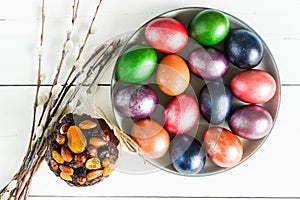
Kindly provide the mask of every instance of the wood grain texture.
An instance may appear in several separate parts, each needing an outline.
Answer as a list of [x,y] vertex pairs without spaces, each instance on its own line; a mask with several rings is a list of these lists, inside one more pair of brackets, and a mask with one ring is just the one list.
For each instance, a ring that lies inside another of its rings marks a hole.
[[[151,18],[165,11],[181,7],[198,6],[216,8],[232,14],[247,23],[259,33],[269,47],[277,63],[282,85],[282,99],[278,118],[271,134],[262,147],[244,163],[224,173],[208,177],[190,178],[174,175],[154,168],[148,164],[144,166],[142,159],[129,155],[125,152],[119,163],[119,168],[105,182],[86,188],[73,188],[56,178],[44,162],[33,180],[29,199],[35,200],[70,199],[117,199],[145,198],[158,199],[170,197],[174,199],[188,197],[192,198],[197,197],[205,198],[218,197],[228,198],[251,197],[276,198],[274,197],[300,198],[300,193],[298,184],[300,177],[299,164],[300,142],[300,135],[295,127],[299,122],[297,115],[300,111],[299,103],[300,97],[299,61],[300,31],[298,20],[300,16],[300,0],[274,1],[269,0],[261,1],[257,0],[247,1],[229,0],[225,1],[211,0],[196,1],[192,0],[121,0],[103,1],[99,17],[96,21],[96,31],[89,42],[87,51],[83,54],[87,57],[92,50],[105,41],[120,34],[133,31]],[[36,0],[12,0],[8,1],[0,0],[0,149],[0,189],[17,169],[25,151],[30,131],[33,99],[35,90],[39,27],[40,2]],[[47,21],[45,39],[45,59],[43,72],[47,75],[44,84],[49,84],[53,77],[51,77],[57,66],[60,52],[68,25],[70,15],[69,0],[47,0]],[[79,24],[73,37],[74,43],[78,46],[92,16],[92,10],[97,0],[84,1],[79,14]],[[101,82],[108,85],[100,89],[95,99],[109,115],[113,116],[110,104],[110,69],[106,73]],[[76,51],[76,47],[66,63],[71,63]],[[44,85],[41,90],[46,90],[50,87]]]

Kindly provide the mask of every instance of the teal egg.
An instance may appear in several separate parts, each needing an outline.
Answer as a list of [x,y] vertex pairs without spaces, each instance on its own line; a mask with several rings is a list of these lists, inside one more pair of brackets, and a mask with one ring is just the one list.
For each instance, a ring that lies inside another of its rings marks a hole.
[[136,83],[144,81],[148,79],[151,75],[155,69],[157,63],[158,57],[156,51],[152,48],[148,46],[142,45],[135,45],[126,50],[119,58],[116,65],[116,74],[119,80],[129,83]]
[[214,10],[204,10],[195,15],[191,21],[189,25],[189,33],[192,38],[202,45],[207,46],[212,46],[217,44],[224,40],[230,30],[230,24],[229,20],[222,12]]

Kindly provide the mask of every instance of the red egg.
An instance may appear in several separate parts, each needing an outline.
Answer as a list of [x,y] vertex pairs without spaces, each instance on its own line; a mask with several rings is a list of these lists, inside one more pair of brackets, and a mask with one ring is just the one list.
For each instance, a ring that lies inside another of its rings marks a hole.
[[214,128],[209,128],[204,132],[203,139],[203,143],[205,146],[208,156],[215,165],[225,168],[232,167],[239,163],[242,157],[243,153],[243,148],[242,143],[238,137],[235,134],[228,130],[220,127],[212,127]]
[[152,21],[146,26],[144,34],[146,39],[150,45],[159,51],[160,51],[164,53],[174,53],[179,51],[183,49],[187,43],[188,41],[188,34],[186,28],[178,21],[172,18],[158,18]]
[[190,95],[186,94],[182,94],[178,96],[173,98],[166,104],[165,109],[163,115],[164,125],[167,131],[172,133],[175,134],[182,134],[187,132],[191,130],[196,124],[198,120],[200,111],[199,112],[199,107],[197,102],[195,98]]
[[139,145],[146,157],[150,158],[155,159],[159,158],[163,156],[167,153],[169,147],[170,139],[168,132],[159,124],[156,122],[150,119],[143,119],[138,121],[137,121],[133,126],[131,130],[131,134],[134,141]]
[[274,79],[268,72],[260,70],[252,69],[253,70],[249,70],[240,72],[233,77],[230,82],[230,86],[233,93],[237,98],[245,102],[251,103],[254,104],[261,104],[267,102],[275,95],[276,89],[276,83]]

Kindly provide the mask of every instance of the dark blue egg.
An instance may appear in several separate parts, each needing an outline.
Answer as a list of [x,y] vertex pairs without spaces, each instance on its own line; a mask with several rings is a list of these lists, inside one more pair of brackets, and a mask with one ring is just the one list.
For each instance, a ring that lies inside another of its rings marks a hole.
[[229,60],[236,66],[243,69],[250,69],[256,67],[261,61],[263,57],[263,45],[261,40],[253,33],[247,30],[242,29],[238,29],[233,31],[229,34],[229,35],[225,43],[225,51]]
[[174,167],[179,173],[188,174],[195,174],[201,171],[204,167],[206,160],[206,155],[204,149],[199,141],[195,139],[188,135],[176,135],[176,136],[172,141],[171,147],[170,148],[170,152],[172,163]]
[[214,82],[210,82],[201,89],[199,97],[200,111],[206,121],[213,125],[217,125],[220,124],[226,120],[230,113],[232,105],[232,94],[228,88],[222,83],[218,81],[212,81]]

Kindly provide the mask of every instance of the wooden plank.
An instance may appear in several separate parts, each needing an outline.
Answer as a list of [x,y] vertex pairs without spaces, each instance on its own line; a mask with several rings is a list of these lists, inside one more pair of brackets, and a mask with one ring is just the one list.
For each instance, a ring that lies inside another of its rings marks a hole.
[[[296,126],[298,119],[296,114],[299,110],[300,89],[298,59],[298,48],[300,44],[300,30],[296,20],[300,18],[300,4],[298,0],[274,1],[246,1],[230,0],[226,1],[212,0],[203,0],[199,3],[192,0],[179,1],[159,0],[144,1],[134,0],[112,0],[104,2],[95,24],[96,32],[91,37],[87,50],[84,54],[86,58],[94,48],[106,40],[119,34],[133,31],[151,18],[165,11],[185,6],[199,6],[215,8],[232,14],[246,22],[259,33],[270,48],[278,65],[282,84],[282,100],[279,115],[272,133],[260,149],[249,159],[237,167],[224,173],[212,176],[194,178],[178,176],[159,170],[148,164],[144,165],[141,158],[123,151],[116,170],[111,176],[102,183],[86,188],[72,188],[54,176],[44,162],[35,176],[30,193],[30,199],[117,199],[147,198],[154,199],[169,198],[173,199],[188,198],[220,198],[224,199],[241,198],[300,198],[300,192],[297,183],[300,178],[299,166],[300,136],[297,132]],[[17,169],[26,150],[31,124],[32,106],[35,88],[39,30],[40,24],[40,1],[27,0],[27,1],[18,0],[0,1],[0,91],[1,95],[0,106],[1,115],[0,138],[0,189]],[[70,14],[70,1],[52,0],[47,2],[47,20],[45,48],[45,59],[43,72],[47,75],[44,84],[51,83],[65,39],[65,31],[69,28]],[[75,55],[92,15],[91,9],[95,6],[96,0],[83,2],[78,18],[80,27],[75,28],[76,34],[73,38],[75,48],[65,65],[70,65]],[[107,104],[110,100],[110,91],[108,87],[103,87],[95,96],[90,101],[99,103],[112,119],[111,106]],[[107,70],[101,82],[109,85],[111,71]],[[45,89],[50,87],[41,87]]]
[[[279,115],[272,133],[263,145],[255,154],[242,164],[226,172],[216,175],[205,177],[194,178],[174,175],[146,165],[144,171],[137,172],[135,168],[137,164],[143,165],[143,161],[136,156],[122,152],[121,157],[120,164],[112,175],[101,183],[91,187],[83,188],[78,188],[70,187],[62,181],[55,177],[44,162],[35,176],[30,193],[35,198],[47,196],[70,196],[87,197],[85,196],[101,197],[105,196],[110,197],[132,197],[148,196],[163,197],[175,197],[179,196],[190,197],[271,197],[300,197],[300,195],[297,184],[291,184],[300,178],[300,173],[298,169],[299,161],[296,159],[300,150],[298,143],[300,136],[295,130],[295,126],[298,122],[294,114],[300,111],[297,106],[300,95],[300,87],[296,86],[284,86],[282,92],[282,101]],[[0,155],[1,163],[7,163],[6,160],[10,161],[5,168],[1,168],[0,173],[0,177],[7,177],[7,174],[12,174],[12,169],[15,165],[13,158],[21,158],[21,155],[26,145],[26,142],[21,142],[17,148],[11,145],[21,138],[17,134],[16,130],[11,131],[12,136],[8,139],[4,136],[0,137],[1,144]],[[96,96],[97,101],[109,102],[109,87],[103,87]],[[23,102],[20,110],[12,109],[13,113],[23,112],[31,103],[30,98]],[[14,90],[21,94],[27,92],[26,89],[18,87]],[[279,180],[271,187],[267,187],[275,178]],[[0,87],[2,94],[10,94],[2,87]],[[1,121],[8,120],[6,116],[1,115]],[[4,180],[0,178],[0,185],[4,185]],[[4,127],[0,126],[0,132],[3,132]],[[109,106],[103,106],[109,112]],[[14,95],[9,95],[12,100]],[[22,140],[26,140],[25,134]],[[122,163],[126,163],[126,168]],[[19,118],[23,119],[22,114]]]
[[[196,4],[191,0],[186,2],[178,1],[170,2],[166,0],[151,4],[147,6],[142,3],[136,3],[134,0],[124,3],[115,0],[109,3],[104,3],[98,18],[95,23],[95,34],[91,36],[87,49],[84,53],[85,59],[90,55],[92,50],[107,40],[120,34],[134,31],[149,19],[165,11],[179,7],[186,6],[204,6],[222,9],[240,18],[254,28],[263,38],[269,46],[279,64],[283,83],[288,84],[292,84],[300,82],[294,67],[297,57],[297,48],[300,43],[300,31],[292,19],[296,19],[300,18],[300,13],[295,11],[300,8],[295,0],[289,0],[290,4],[282,4],[279,2],[273,2],[268,12],[258,7],[256,3],[245,3],[241,4],[233,0],[225,3],[217,1],[205,1],[201,4]],[[37,57],[40,22],[39,21],[39,7],[37,3],[32,4],[22,1],[14,0],[2,7],[1,10],[4,21],[0,21],[0,42],[1,46],[0,73],[0,85],[11,84],[36,84],[36,79]],[[47,13],[45,35],[44,59],[42,72],[46,74],[45,84],[51,83],[60,59],[61,51],[65,41],[66,33],[70,23],[70,19],[68,5],[68,1],[60,1],[56,0],[47,2]],[[91,1],[94,3],[84,3],[81,13],[78,18],[78,22],[80,26],[76,26],[73,38],[74,44],[74,49],[66,60],[66,68],[69,69],[73,63],[80,43],[86,32],[92,13],[88,10],[92,10],[93,6],[96,1]],[[103,83],[110,83],[110,76],[104,76]],[[22,11],[12,6],[18,4],[23,7]],[[133,6],[124,6],[136,4],[141,9],[137,9]],[[286,9],[290,11],[286,15],[281,13]],[[69,70],[62,70],[62,75],[67,74]],[[283,53],[283,49],[289,49],[288,53]],[[57,7],[59,2],[62,2],[62,6]],[[265,1],[258,4],[267,4]]]

